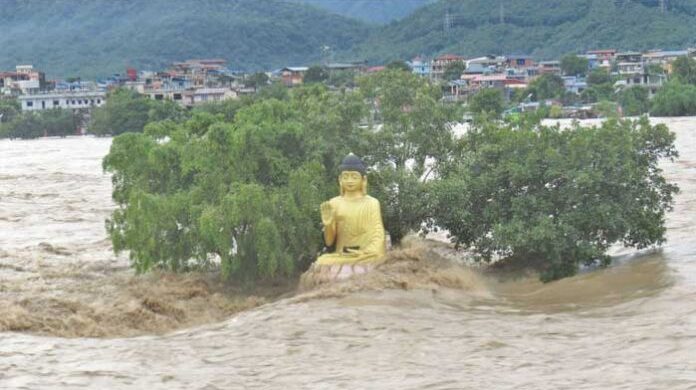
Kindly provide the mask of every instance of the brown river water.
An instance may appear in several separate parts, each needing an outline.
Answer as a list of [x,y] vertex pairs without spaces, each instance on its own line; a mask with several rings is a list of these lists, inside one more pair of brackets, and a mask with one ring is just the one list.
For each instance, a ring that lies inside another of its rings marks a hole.
[[696,389],[696,126],[696,118],[658,119],[676,133],[680,159],[662,164],[667,177],[681,186],[674,210],[668,217],[668,241],[661,249],[641,252],[617,248],[615,266],[544,285],[532,277],[499,282],[478,270],[452,264],[435,253],[452,255],[436,244],[417,242],[393,256],[401,259],[360,280],[277,298],[272,294],[242,295],[207,275],[132,275],[126,256],[114,256],[103,225],[112,208],[110,177],[101,171],[101,160],[108,150],[111,140],[85,137],[23,141],[0,140],[0,389],[470,389]]

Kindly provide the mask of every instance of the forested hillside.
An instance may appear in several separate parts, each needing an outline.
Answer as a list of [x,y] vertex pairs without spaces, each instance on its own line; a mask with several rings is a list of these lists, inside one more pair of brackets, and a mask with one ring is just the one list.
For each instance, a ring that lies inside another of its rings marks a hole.
[[404,18],[418,8],[429,3],[435,2],[437,0],[288,0],[291,1],[308,4],[331,12],[337,14],[371,23],[379,24],[383,24]]
[[272,0],[71,0],[2,0],[0,8],[0,69],[8,69],[19,63],[32,63],[52,76],[65,77],[71,76],[96,77],[124,71],[126,66],[151,69],[159,69],[172,62],[190,58],[211,57],[228,59],[231,69],[251,70],[309,63],[321,60],[323,46],[329,46],[337,50],[346,50],[366,37],[369,31],[368,25],[307,6]]
[[[374,1],[370,0],[108,0],[0,0],[0,69],[10,69],[20,63],[31,63],[54,77],[80,76],[90,78],[122,72],[127,65],[141,69],[161,69],[174,61],[204,57],[226,58],[232,70],[269,70],[288,65],[310,65],[329,58],[336,60],[367,60],[374,64],[396,59],[408,59],[417,54],[433,55],[449,52],[470,56],[488,54],[527,54],[547,59],[592,48],[643,49],[661,48],[666,49],[696,46],[696,0],[669,0],[667,9],[662,13],[659,0],[444,0],[434,2],[427,0]],[[380,15],[393,17],[400,11],[411,12],[407,17],[380,27],[320,10],[319,5],[332,11],[361,18]],[[426,4],[415,10],[411,8],[422,3]]]
[[659,0],[442,0],[436,3],[424,6],[399,22],[393,23],[374,33],[368,39],[353,50],[351,54],[375,61],[385,61],[395,58],[408,58],[417,54],[434,55],[445,51],[467,55],[500,54],[527,54],[549,59],[570,52],[583,51],[590,48],[644,49],[661,48],[680,48],[696,44],[696,0],[668,0],[666,12],[662,13]]

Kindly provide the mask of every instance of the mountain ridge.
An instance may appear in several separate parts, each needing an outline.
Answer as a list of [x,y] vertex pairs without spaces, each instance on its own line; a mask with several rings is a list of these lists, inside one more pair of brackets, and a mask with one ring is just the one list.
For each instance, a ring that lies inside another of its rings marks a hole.
[[447,52],[470,56],[493,54],[522,54],[531,55],[544,59],[556,58],[570,52],[581,52],[588,49],[612,47],[627,50],[639,50],[659,48],[682,48],[695,43],[696,29],[696,0],[673,0],[669,2],[670,7],[665,13],[661,13],[659,0],[544,0],[502,0],[498,1],[476,0],[465,0],[453,1],[441,0],[436,3],[425,5],[402,20],[388,25],[374,32],[364,41],[349,50],[346,55],[363,57],[371,61],[382,62],[397,58],[409,58],[421,54],[431,56]]
[[292,4],[277,0],[257,0],[253,2],[242,0],[120,0],[116,2],[108,0],[3,0],[3,6],[0,10],[0,47],[4,48],[0,60],[0,69],[11,69],[15,64],[32,63],[52,76],[65,77],[79,75],[85,77],[105,76],[116,72],[123,73],[127,65],[142,69],[160,70],[173,62],[193,58],[225,58],[232,69],[248,71],[260,70],[321,60],[323,46],[329,46],[344,51],[366,37],[371,28],[366,24],[307,6]]

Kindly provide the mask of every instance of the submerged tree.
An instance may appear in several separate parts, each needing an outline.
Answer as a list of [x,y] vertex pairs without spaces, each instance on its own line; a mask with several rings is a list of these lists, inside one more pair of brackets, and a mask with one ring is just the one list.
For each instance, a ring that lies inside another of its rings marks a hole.
[[309,265],[322,247],[319,203],[337,194],[336,170],[343,156],[353,151],[367,162],[369,193],[381,201],[384,221],[393,243],[398,243],[408,232],[439,227],[449,229],[454,243],[474,250],[483,261],[499,256],[511,261],[532,262],[546,281],[574,274],[581,264],[607,264],[606,249],[616,241],[639,248],[664,242],[664,218],[677,188],[665,180],[657,164],[659,159],[675,157],[674,136],[662,125],[653,126],[644,118],[636,122],[609,120],[599,127],[583,127],[577,124],[568,130],[540,125],[523,115],[513,125],[491,120],[478,121],[460,140],[453,137],[451,126],[459,107],[442,103],[440,88],[406,71],[387,70],[359,79],[359,91],[330,91],[322,84],[297,88],[276,98],[271,95],[217,110],[194,110],[191,118],[182,122],[168,120],[147,124],[143,133],[128,133],[115,137],[103,167],[113,174],[113,197],[118,206],[106,224],[116,251],[129,250],[133,265],[141,272],[156,267],[180,271],[219,263],[225,276],[247,281],[291,276]]
[[369,178],[371,193],[382,202],[382,212],[386,228],[393,244],[398,244],[409,231],[420,231],[422,223],[429,217],[427,202],[429,181],[437,176],[439,163],[449,158],[454,144],[451,126],[457,115],[457,107],[441,103],[442,91],[417,75],[399,71],[387,70],[360,80],[359,84],[361,91],[372,104],[377,115],[372,132],[368,133],[369,146],[365,150],[364,159],[372,168]]
[[123,135],[114,139],[109,155],[104,159],[104,168],[113,173],[114,199],[119,206],[106,224],[116,251],[128,249],[136,270],[143,272],[153,267],[181,270],[207,266],[213,260],[220,260],[224,275],[248,281],[289,275],[315,257],[320,248],[319,204],[335,187],[335,176],[330,167],[337,166],[340,158],[351,150],[359,149],[355,122],[362,117],[362,100],[355,94],[329,94],[324,87],[297,90],[289,100],[264,99],[239,109],[230,123],[222,117],[199,112],[181,125],[168,121],[149,124],[144,133]]
[[110,92],[104,105],[94,109],[89,127],[90,132],[97,135],[117,135],[127,132],[142,132],[145,126],[150,122],[169,119],[176,121],[183,121],[187,116],[186,110],[173,101],[167,100],[155,101],[134,91],[123,89],[117,89]]
[[542,271],[542,279],[547,281],[573,275],[581,264],[607,265],[611,259],[605,253],[612,244],[619,242],[627,246],[642,248],[662,243],[665,239],[665,212],[670,210],[677,187],[665,180],[658,165],[659,159],[675,157],[674,136],[664,125],[651,125],[646,117],[636,121],[608,120],[598,127],[584,127],[576,123],[568,130],[520,121],[517,125],[502,125],[491,122],[477,123],[461,141],[461,155],[443,174],[442,180],[435,185],[435,223],[451,232],[453,243],[475,250],[480,260],[490,261],[497,257],[513,262],[529,264]]

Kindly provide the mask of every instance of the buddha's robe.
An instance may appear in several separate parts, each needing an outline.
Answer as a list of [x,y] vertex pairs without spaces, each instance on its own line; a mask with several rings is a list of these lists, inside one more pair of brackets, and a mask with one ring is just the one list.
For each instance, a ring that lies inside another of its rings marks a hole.
[[[370,196],[366,195],[358,198],[350,199],[339,196],[329,200],[334,212],[336,229],[335,246],[335,252],[322,255],[318,259],[316,263],[320,265],[354,264],[377,263],[382,260],[386,252],[385,235],[380,209],[379,201]],[[359,255],[347,253],[343,249],[351,249],[360,251]]]

